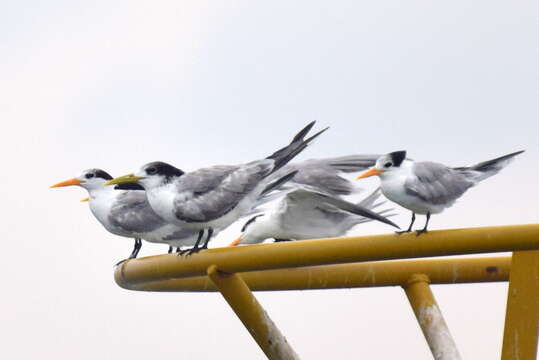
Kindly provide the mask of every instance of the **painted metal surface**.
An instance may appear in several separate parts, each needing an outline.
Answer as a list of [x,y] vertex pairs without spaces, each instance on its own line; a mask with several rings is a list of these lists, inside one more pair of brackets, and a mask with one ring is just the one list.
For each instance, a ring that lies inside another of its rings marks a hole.
[[[248,272],[239,274],[252,291],[268,291],[347,288],[385,286],[399,286],[405,284],[411,275],[417,273],[427,274],[433,284],[445,284],[508,281],[509,276],[511,257],[507,256],[494,256],[490,257],[476,257],[388,261],[347,264]],[[130,290],[149,291],[197,292],[218,291],[211,280],[206,276],[151,282],[145,282],[141,284],[121,284]]]
[[435,360],[462,360],[458,350],[431,290],[429,284],[430,280],[425,274],[414,274],[409,279],[407,283],[403,286],[412,308]]
[[505,325],[502,352],[502,360],[535,360],[537,355],[537,348],[539,331],[539,251],[529,251],[525,252],[514,252],[512,261],[507,304]]
[[215,264],[223,271],[230,273],[343,263],[453,255],[539,249],[539,224],[517,225],[433,231],[416,237],[415,233],[401,235],[391,234],[371,236],[338,238],[269,244],[264,244],[227,248],[209,249],[189,257],[182,257],[172,254],[128,260],[121,264],[115,271],[116,282],[121,286],[132,284],[205,275],[208,267]]
[[208,276],[218,289],[260,347],[270,360],[299,360],[298,356],[276,326],[249,289],[239,274],[230,274],[219,271],[215,264],[209,267],[207,272]]
[[[303,241],[205,250],[191,257],[179,257],[173,254],[134,259],[123,263],[115,269],[115,280],[122,288],[147,291],[220,291],[254,338],[270,359],[298,359],[296,354],[257,301],[250,290],[270,290],[324,289],[350,287],[389,286],[400,285],[404,288],[436,360],[461,359],[430,289],[429,283],[443,284],[510,280],[502,360],[531,360],[536,358],[539,316],[539,224],[520,225],[434,231],[418,236],[412,233],[399,236],[393,234]],[[386,260],[513,251],[513,257],[496,257],[390,261],[379,261]]]

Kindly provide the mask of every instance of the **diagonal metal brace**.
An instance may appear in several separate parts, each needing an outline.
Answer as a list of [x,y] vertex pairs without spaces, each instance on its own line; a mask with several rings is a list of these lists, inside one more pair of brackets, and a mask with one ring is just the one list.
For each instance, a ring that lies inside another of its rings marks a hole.
[[237,274],[233,273],[226,273],[219,271],[216,265],[211,265],[207,270],[207,275],[220,292],[242,322],[254,339],[270,360],[299,360],[298,356],[276,326],[257,300],[241,277]]
[[406,285],[403,286],[407,296],[435,360],[462,360],[456,346],[434,297],[429,285],[430,281],[428,277],[424,274],[414,274],[409,279]]

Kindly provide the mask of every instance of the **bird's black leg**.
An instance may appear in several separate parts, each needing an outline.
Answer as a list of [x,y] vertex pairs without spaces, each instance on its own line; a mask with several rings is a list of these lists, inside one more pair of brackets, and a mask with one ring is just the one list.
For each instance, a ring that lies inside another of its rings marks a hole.
[[293,241],[290,239],[284,239],[278,238],[274,238],[274,242],[282,242]]
[[411,222],[408,229],[403,231],[396,231],[395,233],[397,234],[408,233],[412,231],[412,227],[414,223],[416,218],[415,216],[415,212],[412,212],[412,217]]
[[208,244],[213,234],[213,228],[208,228],[208,231],[206,239],[202,247],[199,248],[199,250],[206,249],[208,248]]
[[427,229],[431,214],[430,215],[430,211],[426,216],[426,221],[425,225],[423,229],[419,230],[416,231],[417,235],[418,236],[423,233],[429,232],[428,231]]
[[170,254],[173,252],[173,247],[171,246],[169,246],[167,253]]
[[135,238],[135,242],[133,250],[129,257],[129,259],[131,259],[136,258],[141,248],[142,244],[142,243],[140,238]]
[[141,239],[139,238],[135,238],[134,248],[133,248],[132,252],[128,258],[120,261],[121,262],[116,263],[116,267],[117,266],[129,259],[131,259],[136,258],[141,248],[142,244]]
[[204,232],[203,228],[202,230],[199,231],[197,240],[195,244],[191,249],[181,250],[180,250],[178,254],[181,255],[182,255],[185,253],[187,253],[187,255],[190,255],[196,252],[198,252],[198,247],[202,239]]

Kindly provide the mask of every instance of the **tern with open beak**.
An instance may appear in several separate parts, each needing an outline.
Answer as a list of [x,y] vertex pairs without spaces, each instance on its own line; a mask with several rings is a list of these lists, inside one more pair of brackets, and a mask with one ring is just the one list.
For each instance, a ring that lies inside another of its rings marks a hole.
[[99,169],[84,170],[80,176],[52,185],[51,188],[70,186],[79,186],[85,188],[89,195],[88,199],[90,210],[100,223],[110,232],[116,235],[135,239],[135,246],[128,259],[136,258],[141,247],[141,239],[155,243],[162,243],[177,247],[195,245],[198,231],[192,229],[182,228],[166,222],[153,211],[149,204],[144,189],[138,184],[123,184],[112,187],[104,186],[105,182],[113,179],[108,173]]
[[383,216],[393,209],[387,209],[377,212],[373,211],[384,202],[375,203],[380,195],[379,188],[357,204],[352,203],[339,198],[306,188],[299,188],[286,194],[272,211],[256,215],[247,221],[241,230],[242,235],[232,242],[230,246],[241,244],[254,244],[263,242],[265,239],[274,238],[276,242],[283,241],[338,237],[343,235],[349,230],[356,225],[374,220],[380,221],[398,228],[398,226]]
[[375,167],[360,175],[358,179],[376,175],[380,178],[382,192],[387,198],[412,212],[412,218],[409,228],[402,232],[411,232],[416,214],[423,214],[427,216],[424,228],[416,231],[418,235],[426,232],[431,215],[439,213],[449,207],[469,189],[481,181],[496,174],[513,160],[515,156],[525,151],[519,151],[467,167],[449,167],[439,163],[431,162],[417,162],[406,158],[406,151],[396,151],[380,157],[377,161]]
[[[161,162],[153,162],[145,165],[135,174],[131,174],[108,181],[108,185],[128,183],[138,183],[145,189],[151,206],[157,214],[167,221],[179,226],[199,230],[199,235],[194,247],[188,252],[191,254],[207,248],[215,228],[223,229],[250,212],[273,179],[270,176],[280,169],[307,147],[314,139],[324,132],[327,128],[306,139],[305,137],[314,125],[312,121],[294,137],[290,144],[280,149],[266,158],[239,165],[219,165],[201,169],[187,173],[171,165]],[[206,231],[205,241],[200,245]]]

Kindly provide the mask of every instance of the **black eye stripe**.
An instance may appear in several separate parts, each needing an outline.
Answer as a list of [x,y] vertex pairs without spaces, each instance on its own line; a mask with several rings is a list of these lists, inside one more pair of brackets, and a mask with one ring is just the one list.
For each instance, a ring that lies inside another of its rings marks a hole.
[[393,164],[390,162],[388,162],[384,164],[384,167],[387,168],[391,167]]
[[88,179],[93,178],[95,175],[93,173],[89,173],[85,175],[85,178]]
[[264,215],[262,214],[258,214],[260,215],[256,215],[247,221],[244,225],[241,230],[241,232],[244,232],[250,224],[251,224],[256,221],[256,217],[257,218]]

